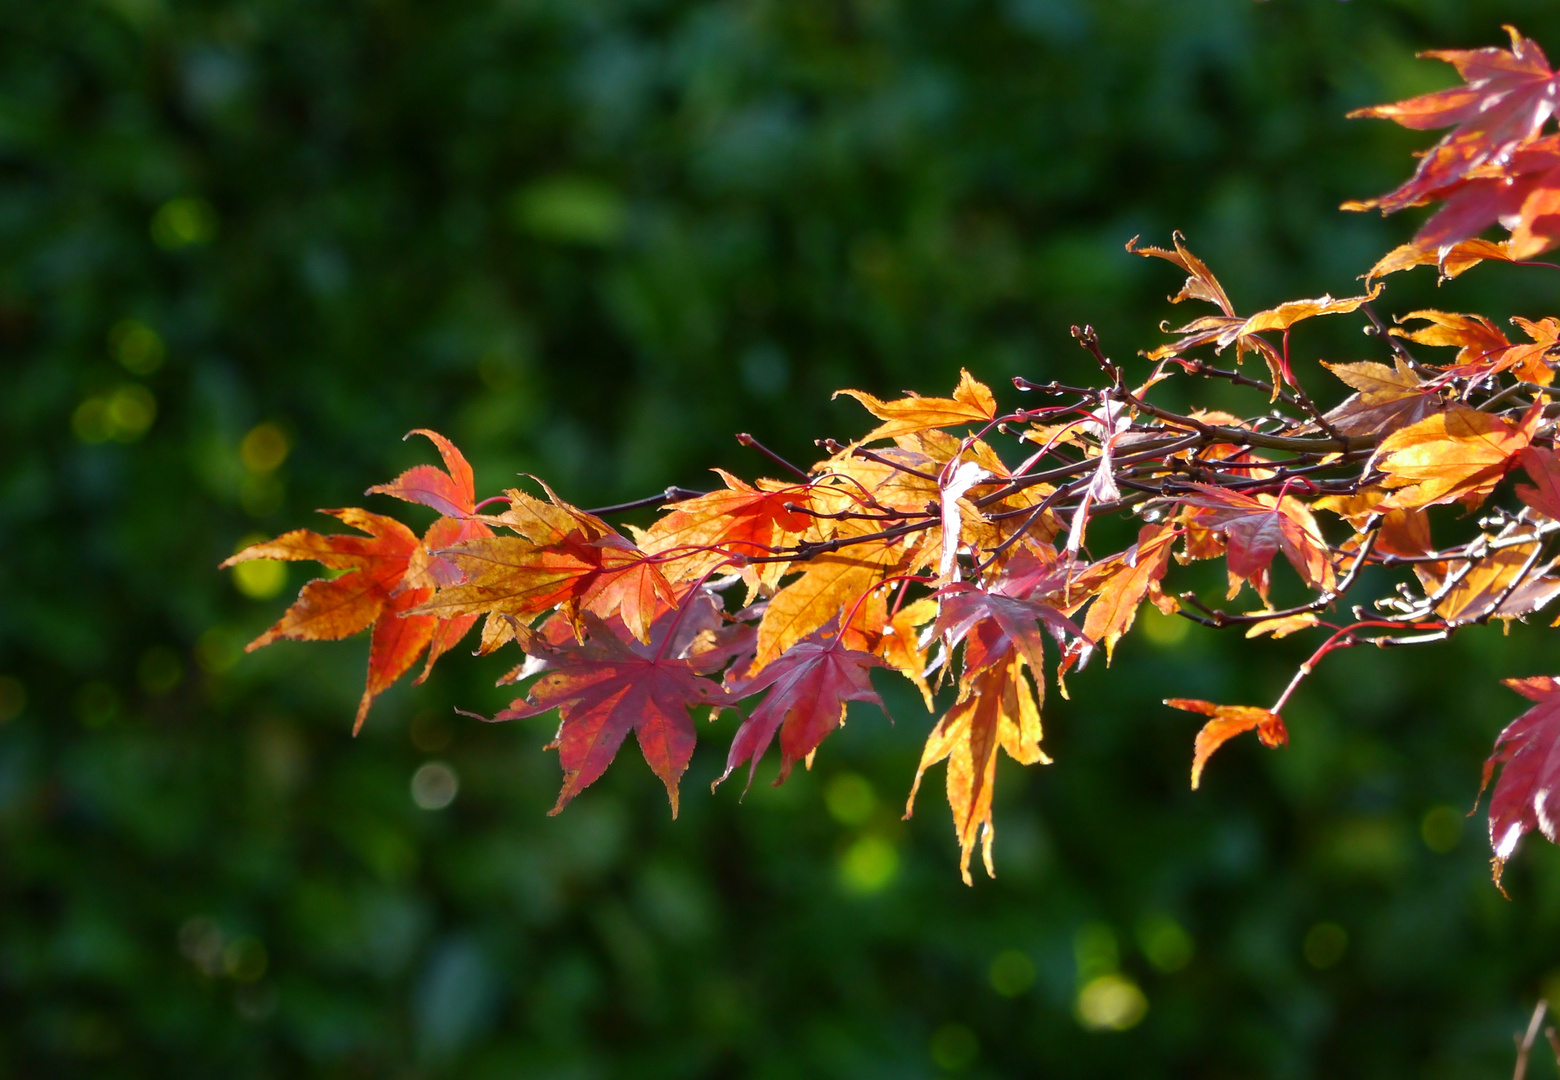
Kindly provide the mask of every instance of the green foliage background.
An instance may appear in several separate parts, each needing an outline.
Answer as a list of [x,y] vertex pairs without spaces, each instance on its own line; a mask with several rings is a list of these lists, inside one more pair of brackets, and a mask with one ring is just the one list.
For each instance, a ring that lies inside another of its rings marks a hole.
[[[1410,59],[1417,48],[1497,44],[1508,20],[1560,53],[1560,15],[1544,0],[1094,0],[364,0],[333,5],[292,0],[9,0],[0,7],[0,674],[0,974],[0,1075],[199,1077],[1487,1077],[1510,1071],[1511,1036],[1560,967],[1560,857],[1533,839],[1508,873],[1509,903],[1488,884],[1481,825],[1462,821],[1493,735],[1520,707],[1496,678],[1554,671],[1552,635],[1490,630],[1437,651],[1335,657],[1290,708],[1291,748],[1227,747],[1195,796],[1185,785],[1195,719],[1159,706],[1164,695],[1267,702],[1286,681],[1297,650],[1156,624],[1046,705],[1051,766],[1000,771],[996,880],[961,886],[937,770],[912,822],[899,815],[929,718],[914,695],[891,696],[894,726],[863,712],[784,788],[704,790],[720,767],[729,720],[697,752],[677,823],[634,749],[559,818],[547,719],[489,728],[449,710],[495,711],[506,657],[447,659],[425,687],[397,687],[350,739],[366,642],[237,651],[286,601],[245,598],[216,566],[245,536],[301,527],[429,453],[402,433],[432,426],[465,447],[488,494],[533,471],[584,506],[705,482],[707,465],[766,472],[730,435],[743,429],[806,461],[816,436],[859,434],[865,418],[832,389],[947,391],[962,365],[984,378],[1085,376],[1066,326],[1089,320],[1119,358],[1156,344],[1174,273],[1121,250],[1182,228],[1248,311],[1290,297],[1344,292],[1413,222],[1339,214],[1337,203],[1395,185],[1428,138],[1342,114],[1447,84],[1447,69]],[[1554,278],[1488,266],[1437,292],[1429,278],[1393,284],[1387,306],[1554,315]],[[1075,1013],[1080,987],[1114,971],[1142,988],[1148,1012],[1126,1032],[1086,1030]],[[1297,346],[1338,360],[1379,356],[1353,325],[1297,333]],[[460,793],[446,810],[419,809],[409,779],[430,759],[454,769]],[[285,431],[291,452],[277,468],[246,468],[241,440],[263,421]],[[156,345],[126,346],[126,319],[155,332]]]

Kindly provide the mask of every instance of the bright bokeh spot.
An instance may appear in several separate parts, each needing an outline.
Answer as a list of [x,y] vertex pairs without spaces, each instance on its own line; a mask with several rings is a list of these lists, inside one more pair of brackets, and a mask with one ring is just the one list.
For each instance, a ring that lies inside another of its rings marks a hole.
[[1079,981],[1085,982],[1098,976],[1115,972],[1119,968],[1120,956],[1119,944],[1115,933],[1109,925],[1097,922],[1081,926],[1074,936],[1074,955]]
[[291,445],[288,436],[277,424],[265,422],[257,425],[246,434],[240,445],[240,459],[247,470],[258,473],[269,473],[282,465],[290,452]]
[[246,597],[256,600],[268,600],[280,594],[287,586],[287,569],[284,563],[268,560],[256,560],[238,564],[233,569],[233,580],[236,588]]
[[1144,955],[1157,970],[1166,973],[1172,973],[1183,969],[1191,960],[1195,952],[1195,946],[1192,938],[1180,924],[1168,916],[1161,914],[1146,916],[1138,926],[1138,941]]
[[840,879],[847,891],[862,894],[871,894],[886,888],[897,877],[900,862],[898,852],[891,843],[879,837],[865,836],[855,841],[842,855],[839,866]]
[[1330,968],[1340,962],[1347,951],[1348,935],[1342,927],[1332,922],[1320,922],[1311,927],[1303,940],[1303,954],[1308,964],[1319,970]]
[[994,991],[1005,997],[1017,997],[1031,988],[1036,978],[1035,964],[1027,954],[1015,949],[1002,951],[992,962],[989,971],[989,979]]
[[121,442],[133,442],[139,440],[151,426],[156,416],[156,400],[148,389],[140,385],[130,384],[118,388],[108,397],[105,407],[111,438]]
[[150,228],[152,238],[160,247],[169,250],[208,243],[215,238],[218,226],[217,212],[206,200],[193,197],[180,197],[165,202],[154,215]]
[[517,227],[539,238],[557,242],[596,246],[608,245],[620,239],[626,228],[628,215],[623,197],[611,186],[587,177],[558,176],[542,180],[517,191],[511,203],[511,216]]
[[165,344],[156,331],[141,322],[131,319],[124,319],[114,325],[109,334],[109,346],[111,354],[125,369],[136,375],[147,376],[159,369],[165,361],[167,352]]
[[128,443],[139,440],[151,426],[156,416],[157,407],[155,397],[144,386],[130,384],[118,388],[106,395],[95,395],[81,402],[72,414],[72,430],[81,441],[92,445],[112,440]]
[[1428,848],[1436,853],[1445,854],[1456,848],[1460,842],[1465,820],[1464,815],[1454,807],[1444,805],[1431,808],[1424,816],[1421,823],[1421,837]]
[[933,1034],[930,1049],[933,1061],[939,1068],[954,1072],[961,1071],[973,1064],[979,1054],[979,1042],[977,1036],[968,1026],[958,1023],[949,1023],[938,1028]]
[[1191,624],[1187,619],[1176,615],[1165,615],[1151,603],[1143,603],[1138,618],[1140,628],[1147,639],[1157,646],[1169,648],[1179,645],[1187,638]]
[[877,805],[875,792],[870,782],[858,774],[846,772],[838,774],[830,780],[825,791],[825,802],[830,815],[840,824],[852,827],[863,825],[870,819]]
[[1079,992],[1076,1005],[1078,1018],[1085,1028],[1097,1031],[1125,1031],[1139,1023],[1146,1013],[1148,1005],[1146,997],[1136,983],[1122,975],[1114,974],[1097,977],[1087,982]]
[[459,789],[459,779],[453,768],[446,763],[434,761],[421,765],[414,774],[411,783],[411,795],[416,805],[425,810],[440,810],[449,806],[455,799]]

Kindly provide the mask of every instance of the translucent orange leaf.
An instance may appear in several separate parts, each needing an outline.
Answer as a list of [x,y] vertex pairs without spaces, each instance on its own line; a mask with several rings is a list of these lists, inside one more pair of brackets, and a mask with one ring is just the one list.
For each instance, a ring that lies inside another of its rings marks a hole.
[[1459,405],[1389,435],[1380,445],[1374,465],[1384,473],[1383,486],[1398,490],[1380,505],[1387,509],[1413,509],[1460,500],[1482,500],[1516,463],[1517,456],[1531,439],[1541,419],[1541,410],[1536,407],[1517,425],[1502,418]]
[[1219,705],[1203,700],[1174,698],[1165,700],[1165,704],[1174,708],[1206,715],[1212,718],[1200,730],[1194,743],[1194,759],[1191,772],[1191,788],[1198,788],[1203,769],[1211,755],[1230,738],[1256,728],[1260,740],[1269,747],[1284,745],[1287,741],[1287,731],[1279,715],[1267,709],[1257,707]]
[[864,437],[860,442],[870,442],[926,430],[971,424],[984,424],[996,416],[996,403],[991,391],[966,371],[961,371],[960,381],[951,398],[927,398],[911,393],[900,400],[885,402],[867,393],[849,389],[837,391],[835,397],[843,395],[854,398],[884,423]]

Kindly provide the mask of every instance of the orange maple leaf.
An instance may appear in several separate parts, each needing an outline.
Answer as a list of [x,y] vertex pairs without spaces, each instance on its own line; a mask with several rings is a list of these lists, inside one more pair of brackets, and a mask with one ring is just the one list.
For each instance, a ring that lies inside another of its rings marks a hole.
[[961,371],[960,381],[951,398],[930,398],[911,393],[899,400],[886,402],[864,392],[848,389],[837,391],[833,396],[849,396],[861,403],[871,414],[886,422],[858,441],[865,443],[933,429],[972,424],[986,424],[996,417],[996,402],[989,388],[971,376],[968,371]]
[[1191,787],[1197,790],[1205,765],[1214,752],[1227,741],[1236,735],[1255,729],[1264,745],[1276,747],[1287,743],[1287,731],[1281,717],[1270,710],[1258,707],[1218,705],[1204,700],[1173,698],[1165,700],[1165,704],[1174,708],[1203,714],[1212,718],[1198,731],[1194,746],[1194,759],[1191,771]]
[[1428,249],[1412,242],[1398,246],[1380,259],[1364,277],[1367,282],[1391,274],[1423,265],[1437,265],[1442,282],[1454,279],[1484,260],[1514,262],[1509,242],[1496,242],[1480,239],[1471,239],[1433,249]]
[[[639,547],[648,554],[662,556],[681,555],[662,566],[669,580],[680,582],[695,580],[734,556],[743,558],[766,555],[775,547],[794,542],[812,526],[813,517],[787,507],[808,503],[809,485],[759,481],[758,486],[750,485],[722,470],[715,469],[727,488],[673,504],[648,530],[635,531]],[[754,575],[755,581],[773,587],[786,564],[777,562],[757,565]]]
[[[942,610],[933,630],[950,652],[962,643],[964,648],[958,701],[929,734],[907,804],[906,817],[910,816],[923,774],[934,764],[947,759],[947,793],[961,850],[961,876],[970,885],[969,861],[977,840],[981,842],[987,875],[994,876],[991,847],[994,830],[991,806],[998,748],[1025,765],[1049,760],[1039,748],[1041,733],[1040,706],[1044,692],[1042,624],[1060,641],[1079,632],[1064,616],[1049,605],[997,594],[966,583],[940,590]],[[1035,685],[1022,673],[1028,666]]]
[[1512,344],[1500,330],[1484,317],[1425,310],[1400,317],[1397,321],[1422,320],[1429,324],[1413,332],[1394,328],[1392,333],[1420,344],[1457,347],[1459,351],[1454,364],[1444,369],[1446,378],[1479,379],[1510,370],[1523,380],[1548,385],[1553,379],[1553,372],[1546,361],[1556,350],[1560,332],[1560,321],[1548,317],[1536,322],[1518,317],[1511,319],[1528,337],[1531,344]]
[[[1148,596],[1158,592],[1157,585],[1166,572],[1172,544],[1178,534],[1176,526],[1165,524],[1150,524],[1142,527],[1137,542],[1126,551],[1096,565],[1095,573],[1102,572],[1106,575],[1085,617],[1082,635],[1091,642],[1103,644],[1106,650],[1107,666],[1111,661],[1115,644],[1130,630],[1142,601]],[[1166,598],[1166,607],[1174,608],[1175,600]]]
[[417,429],[437,445],[448,472],[429,465],[415,466],[390,483],[368,490],[436,508],[442,515],[419,540],[408,528],[393,519],[356,508],[325,511],[369,536],[323,535],[300,529],[249,547],[222,563],[223,568],[254,559],[311,560],[345,573],[333,579],[317,579],[305,585],[298,598],[276,624],[246,647],[250,652],[279,639],[330,640],[345,638],[372,626],[368,676],[354,723],[354,735],[361,729],[374,699],[391,685],[427,650],[427,661],[416,682],[424,681],[438,658],[467,634],[476,617],[433,618],[413,611],[432,596],[437,586],[459,582],[459,571],[430,551],[469,538],[491,535],[486,525],[475,517],[474,478],[469,464],[453,444],[435,432]]
[[992,804],[997,752],[1000,748],[1022,764],[1050,762],[1039,746],[1042,733],[1039,702],[1043,685],[1037,672],[1034,692],[1023,673],[1025,658],[1011,649],[980,669],[970,682],[967,691],[928,736],[904,814],[910,817],[924,772],[939,761],[947,760],[946,790],[961,851],[960,872],[965,884],[973,884],[968,865],[975,845],[980,842],[988,876],[994,876],[991,845],[994,835]]
[[1325,418],[1338,432],[1351,437],[1378,437],[1417,422],[1445,408],[1434,386],[1424,383],[1406,363],[1398,359],[1395,368],[1369,361],[1341,364],[1322,363],[1337,377],[1358,392],[1327,413]]
[[1461,500],[1472,506],[1483,500],[1513,466],[1541,423],[1542,407],[1534,406],[1519,423],[1459,405],[1389,435],[1378,447],[1375,465],[1384,475],[1382,485],[1397,490],[1380,505],[1386,509],[1414,509]]
[[247,548],[221,563],[223,569],[252,559],[311,560],[344,573],[332,579],[315,579],[304,586],[298,598],[275,625],[248,644],[245,651],[253,651],[282,638],[301,640],[337,640],[373,626],[367,683],[354,723],[354,734],[360,730],[374,698],[408,670],[431,641],[437,619],[424,616],[401,617],[432,594],[432,589],[400,589],[410,560],[421,544],[414,533],[396,520],[355,508],[325,511],[369,536],[323,535],[299,529]]

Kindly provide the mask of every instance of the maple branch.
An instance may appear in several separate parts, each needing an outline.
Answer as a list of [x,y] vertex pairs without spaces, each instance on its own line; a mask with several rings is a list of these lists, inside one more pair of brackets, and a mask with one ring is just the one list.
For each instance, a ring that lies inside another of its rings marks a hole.
[[1299,407],[1299,403],[1295,397],[1287,391],[1280,389],[1275,395],[1273,383],[1249,376],[1234,370],[1216,368],[1201,360],[1188,360],[1181,358],[1172,358],[1186,373],[1224,379],[1235,385],[1246,386],[1260,391],[1268,395],[1269,399],[1281,401],[1293,407]]
[[739,444],[756,450],[774,463],[798,476],[803,481],[810,482],[812,478],[809,473],[793,464],[783,457],[760,442],[753,435],[746,433],[739,433],[735,436]]
[[787,511],[825,520],[865,520],[876,521],[899,520],[915,517],[937,516],[935,511],[914,511],[886,510],[878,514],[846,510],[830,512],[818,510],[793,502],[787,502],[782,505]]
[[1250,625],[1270,620],[1322,611],[1343,597],[1355,584],[1363,567],[1367,563],[1377,538],[1376,517],[1362,531],[1366,538],[1359,547],[1352,565],[1333,590],[1324,593],[1313,601],[1284,609],[1254,613],[1233,614],[1204,606],[1193,593],[1184,593],[1181,597],[1207,613],[1208,625],[1219,629],[1227,626]]
[[1399,337],[1393,334],[1375,311],[1370,302],[1359,305],[1373,326],[1366,333],[1384,340],[1393,351],[1418,374],[1424,374],[1426,369],[1413,355]]
[[852,456],[884,465],[898,472],[926,480],[934,484],[940,484],[941,478],[936,475],[922,471],[893,460],[863,447],[857,447],[852,450]]
[[1307,676],[1313,673],[1317,664],[1331,652],[1341,648],[1349,648],[1362,643],[1382,644],[1385,639],[1356,638],[1355,632],[1361,629],[1397,625],[1384,620],[1364,620],[1336,630],[1298,669],[1288,685],[1269,711],[1276,714],[1281,712],[1294,692]]
[[[983,572],[1003,554],[1023,538],[1053,504],[1070,491],[1070,486],[1064,486],[1055,490],[1030,511],[1025,521],[1012,535],[1001,542],[988,556],[974,567],[974,573],[978,574]],[[1000,519],[1020,512],[1015,511],[1008,514],[992,515],[992,520]]]
[[1497,407],[1514,398],[1524,391],[1524,383],[1517,382],[1492,395],[1478,406],[1480,412],[1494,412]]
[[849,537],[838,537],[825,541],[805,542],[792,547],[772,548],[777,554],[750,558],[749,563],[791,562],[810,559],[819,555],[834,553],[844,548],[861,544],[896,539],[914,532],[927,530],[939,523],[934,515],[927,520],[908,523],[878,532]]
[[708,493],[669,485],[663,492],[637,500],[589,510],[585,512],[598,517],[644,508],[665,505],[700,497]]
[[[1032,485],[1075,475],[1079,472],[1098,468],[1098,459],[1087,459],[1081,462],[1045,472],[1012,479],[998,490],[973,501],[974,506],[982,509]],[[1115,464],[1119,466],[1152,460],[1162,455],[1171,454],[1198,444],[1201,437],[1195,435],[1177,439],[1171,439],[1144,449],[1134,454],[1116,457]]]
[[1104,372],[1112,381],[1117,390],[1123,389],[1123,373],[1121,368],[1106,357],[1099,343],[1098,334],[1092,325],[1079,326],[1075,325],[1070,327],[1070,335],[1087,351],[1091,354]]

